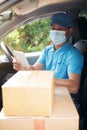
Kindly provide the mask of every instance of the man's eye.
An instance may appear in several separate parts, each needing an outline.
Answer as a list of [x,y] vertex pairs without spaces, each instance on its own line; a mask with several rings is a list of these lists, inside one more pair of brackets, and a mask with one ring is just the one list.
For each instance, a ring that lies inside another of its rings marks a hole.
[[53,30],[57,30],[59,29],[53,28],[51,29]]

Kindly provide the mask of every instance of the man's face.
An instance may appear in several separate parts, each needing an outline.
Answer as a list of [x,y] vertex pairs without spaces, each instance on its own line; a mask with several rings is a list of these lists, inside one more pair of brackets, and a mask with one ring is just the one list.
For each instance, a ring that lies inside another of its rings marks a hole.
[[66,33],[66,38],[68,39],[71,34],[72,34],[73,28],[68,27],[64,27],[57,24],[53,24],[55,25],[51,25],[51,29],[54,30],[61,31],[65,31]]

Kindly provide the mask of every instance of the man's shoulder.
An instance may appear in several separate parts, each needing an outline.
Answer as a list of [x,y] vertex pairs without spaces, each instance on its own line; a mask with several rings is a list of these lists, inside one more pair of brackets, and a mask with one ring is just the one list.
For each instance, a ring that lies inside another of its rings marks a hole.
[[68,54],[68,60],[71,59],[74,61],[74,60],[77,61],[75,60],[79,61],[83,61],[84,57],[81,53],[76,47],[72,46],[69,51]]
[[74,46],[73,45],[70,51],[70,53],[77,56],[77,55],[83,57],[83,54]]

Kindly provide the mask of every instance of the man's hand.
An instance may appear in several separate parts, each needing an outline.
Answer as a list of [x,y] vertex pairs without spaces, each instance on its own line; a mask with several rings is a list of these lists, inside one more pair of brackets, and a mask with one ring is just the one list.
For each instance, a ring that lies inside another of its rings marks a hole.
[[22,66],[20,62],[15,58],[17,57],[14,57],[12,63],[13,63],[13,67],[16,71],[23,70],[36,70],[35,67],[31,66],[33,65],[29,66],[31,65],[27,66]]

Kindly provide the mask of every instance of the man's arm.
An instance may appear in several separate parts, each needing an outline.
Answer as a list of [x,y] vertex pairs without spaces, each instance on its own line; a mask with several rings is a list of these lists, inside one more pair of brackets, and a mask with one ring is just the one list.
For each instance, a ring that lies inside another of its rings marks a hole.
[[54,82],[56,86],[67,87],[70,93],[74,93],[74,94],[78,92],[80,85],[80,81],[81,77],[80,74],[69,74],[69,79],[60,79],[56,78],[55,77]]

